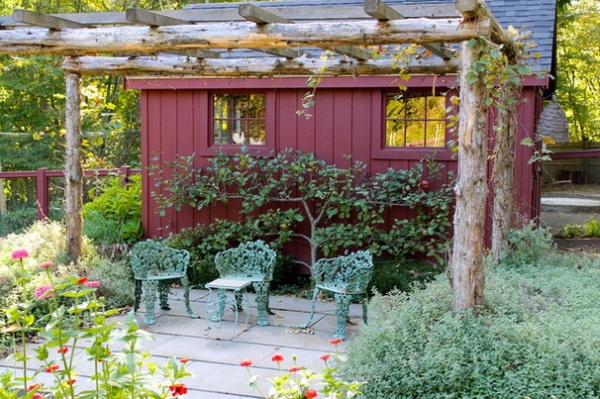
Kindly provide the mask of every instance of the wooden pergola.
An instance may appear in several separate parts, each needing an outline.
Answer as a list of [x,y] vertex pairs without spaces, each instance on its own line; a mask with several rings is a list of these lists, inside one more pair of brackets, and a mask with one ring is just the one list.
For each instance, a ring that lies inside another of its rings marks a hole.
[[[482,290],[485,206],[487,195],[487,112],[480,107],[486,100],[482,98],[481,81],[468,85],[466,75],[476,54],[465,44],[472,38],[481,37],[498,46],[512,59],[517,54],[515,40],[500,26],[483,0],[457,0],[453,3],[397,5],[389,5],[380,0],[365,0],[364,5],[298,6],[290,7],[284,3],[268,2],[226,7],[201,7],[178,11],[151,11],[132,9],[122,12],[45,15],[17,9],[12,16],[0,17],[0,54],[26,55],[51,54],[64,56],[63,68],[66,74],[67,109],[66,114],[66,202],[68,250],[72,258],[79,257],[82,228],[81,211],[82,185],[80,111],[80,80],[82,75],[170,75],[216,77],[237,77],[375,75],[394,75],[400,71],[412,74],[458,74],[460,79],[459,152],[456,210],[454,225],[455,239],[453,255],[454,309],[464,309],[476,306]],[[378,56],[374,48],[417,43],[423,48],[420,56],[396,59]],[[328,51],[331,57],[312,57],[318,51]]]

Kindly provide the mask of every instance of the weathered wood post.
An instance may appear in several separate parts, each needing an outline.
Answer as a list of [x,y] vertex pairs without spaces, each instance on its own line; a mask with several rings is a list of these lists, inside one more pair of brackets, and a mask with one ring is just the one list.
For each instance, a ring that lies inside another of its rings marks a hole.
[[476,63],[480,54],[471,47],[468,42],[461,42],[460,97],[458,139],[459,143],[458,160],[458,179],[455,187],[456,201],[454,220],[454,238],[452,262],[453,311],[471,309],[483,304],[485,279],[483,266],[486,199],[488,194],[487,179],[487,110],[484,93],[485,89],[482,74],[478,74],[475,81],[470,73],[472,64]]
[[496,262],[500,260],[502,252],[508,246],[508,234],[510,230],[517,227],[519,211],[517,201],[516,179],[514,166],[515,162],[517,127],[517,115],[520,102],[516,100],[522,95],[522,83],[519,79],[519,83],[509,81],[503,83],[502,90],[499,101],[494,150],[493,183],[494,194],[493,198],[491,250],[492,259]]
[[65,171],[66,182],[65,191],[66,235],[67,243],[67,251],[68,255],[71,260],[77,260],[81,254],[83,224],[82,213],[83,184],[82,153],[81,117],[80,112],[81,90],[80,92],[81,79],[80,75],[73,73],[66,73],[66,138]]

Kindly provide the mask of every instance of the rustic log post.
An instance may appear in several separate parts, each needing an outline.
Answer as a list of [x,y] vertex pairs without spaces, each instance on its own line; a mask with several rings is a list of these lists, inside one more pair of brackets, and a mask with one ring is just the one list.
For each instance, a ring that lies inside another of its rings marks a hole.
[[502,251],[508,246],[508,232],[512,229],[517,227],[519,210],[516,199],[515,161],[517,126],[517,116],[519,104],[515,99],[520,98],[522,90],[522,82],[516,83],[508,81],[503,83],[498,109],[497,126],[495,140],[493,175],[494,201],[492,215],[491,255],[494,262],[499,262]]
[[82,215],[83,181],[82,158],[82,143],[81,124],[80,105],[81,93],[80,91],[81,79],[80,75],[73,73],[66,73],[66,140],[65,173],[66,180],[65,195],[66,233],[68,257],[72,260],[77,260],[81,253],[83,224]]
[[453,311],[472,309],[483,304],[483,292],[485,281],[483,266],[486,199],[488,191],[487,182],[487,114],[485,104],[485,87],[481,73],[474,82],[469,81],[472,64],[476,63],[480,55],[466,41],[461,44],[460,99],[458,138],[459,143],[458,178],[455,188],[456,204],[454,219],[454,238],[452,260]]

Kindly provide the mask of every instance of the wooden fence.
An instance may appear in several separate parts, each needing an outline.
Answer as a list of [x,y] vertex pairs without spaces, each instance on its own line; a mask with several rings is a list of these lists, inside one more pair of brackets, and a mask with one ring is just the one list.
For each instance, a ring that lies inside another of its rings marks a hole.
[[[62,170],[49,170],[45,168],[40,168],[34,171],[24,171],[0,172],[0,206],[5,208],[4,189],[4,179],[27,178],[36,178],[37,211],[38,220],[44,220],[49,214],[50,207],[49,184],[49,178],[64,177],[66,173]],[[122,177],[124,183],[128,177],[140,173],[140,169],[133,169],[125,165],[117,169],[88,170],[84,170],[84,176],[92,177],[96,177],[113,175]]]

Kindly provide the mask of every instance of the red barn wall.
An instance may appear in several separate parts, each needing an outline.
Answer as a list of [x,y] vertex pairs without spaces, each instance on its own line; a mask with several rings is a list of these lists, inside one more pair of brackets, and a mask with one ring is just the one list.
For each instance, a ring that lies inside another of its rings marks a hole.
[[[384,93],[398,86],[397,77],[363,77],[359,78],[325,78],[318,87],[316,105],[309,110],[311,118],[296,114],[302,107],[301,98],[307,91],[306,78],[254,79],[206,79],[202,78],[184,79],[131,79],[127,81],[127,88],[141,89],[143,189],[143,223],[146,235],[164,237],[183,229],[216,219],[239,219],[239,212],[235,206],[216,206],[201,212],[188,208],[177,212],[170,208],[162,218],[157,213],[153,193],[157,188],[147,167],[174,160],[176,156],[196,154],[197,166],[213,152],[209,147],[210,120],[209,101],[210,90],[269,90],[274,112],[267,116],[273,136],[267,138],[269,150],[279,151],[288,148],[296,148],[306,152],[314,152],[317,157],[340,166],[348,165],[350,161],[344,155],[351,155],[352,159],[367,162],[370,174],[381,172],[389,168],[409,168],[432,152],[432,148],[381,148],[384,129]],[[538,216],[539,194],[535,189],[539,186],[536,165],[530,165],[531,149],[518,144],[516,165],[517,183],[523,214],[530,219]],[[519,116],[519,139],[533,136],[538,115],[541,109],[541,100],[534,87],[528,86],[523,93],[525,98]],[[454,85],[454,77],[412,77],[406,86],[431,88],[434,84],[440,90]],[[456,155],[447,150],[437,148],[435,157],[445,165],[445,171],[456,171]],[[306,254],[296,253],[300,258],[306,258]]]

